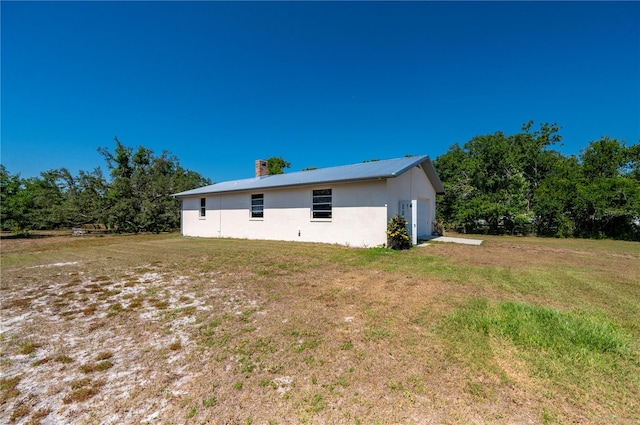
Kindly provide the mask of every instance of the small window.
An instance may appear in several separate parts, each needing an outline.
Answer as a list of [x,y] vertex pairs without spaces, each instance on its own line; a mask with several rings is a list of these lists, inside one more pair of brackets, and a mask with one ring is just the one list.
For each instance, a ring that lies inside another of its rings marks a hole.
[[312,218],[317,219],[328,219],[332,218],[332,189],[322,189],[318,190],[313,190],[312,211]]
[[255,194],[251,196],[251,218],[264,218],[264,194]]
[[205,217],[206,215],[206,198],[201,198],[200,201],[200,217]]

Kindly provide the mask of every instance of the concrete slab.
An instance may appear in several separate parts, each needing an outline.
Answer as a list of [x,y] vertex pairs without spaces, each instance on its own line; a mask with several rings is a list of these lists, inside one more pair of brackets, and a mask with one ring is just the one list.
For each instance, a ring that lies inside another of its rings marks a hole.
[[439,242],[454,243],[470,245],[482,245],[483,240],[474,239],[460,238],[441,236],[433,238],[428,241],[431,242]]

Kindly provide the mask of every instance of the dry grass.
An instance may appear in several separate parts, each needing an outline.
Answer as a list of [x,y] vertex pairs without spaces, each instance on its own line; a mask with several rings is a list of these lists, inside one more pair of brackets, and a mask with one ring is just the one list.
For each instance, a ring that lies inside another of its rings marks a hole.
[[[606,241],[566,241],[530,238],[490,238],[480,247],[438,244],[401,253],[323,245],[255,241],[187,239],[171,235],[75,238],[58,236],[27,240],[2,240],[2,366],[0,422],[11,420],[51,423],[517,423],[637,423],[640,419],[640,363],[638,353],[640,326],[640,244]],[[542,332],[549,323],[566,323],[566,333]],[[585,367],[570,359],[588,359],[592,367]],[[585,345],[573,335],[592,335]]]

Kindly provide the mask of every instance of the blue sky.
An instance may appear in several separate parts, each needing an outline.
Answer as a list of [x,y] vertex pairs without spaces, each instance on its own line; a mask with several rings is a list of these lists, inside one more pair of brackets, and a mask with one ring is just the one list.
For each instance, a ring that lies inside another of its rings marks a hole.
[[181,165],[217,181],[253,177],[255,159],[280,155],[292,163],[291,171],[416,154],[441,155],[455,142],[462,144],[474,136],[499,131],[517,133],[525,121],[559,123],[566,154],[576,154],[590,142],[605,134],[635,144],[640,140],[640,2],[402,2],[1,2],[1,162],[12,172],[29,178],[49,169],[66,167],[73,173],[106,165],[96,149],[102,145],[112,149],[114,135],[126,146],[144,146],[159,153],[167,149],[180,159]]

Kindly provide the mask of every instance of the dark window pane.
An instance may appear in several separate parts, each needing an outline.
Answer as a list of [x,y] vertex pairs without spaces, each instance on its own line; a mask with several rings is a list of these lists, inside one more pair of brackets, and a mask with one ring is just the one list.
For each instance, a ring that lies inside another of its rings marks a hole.
[[332,218],[332,216],[331,211],[314,211],[313,214],[313,218]]
[[321,189],[317,190],[312,190],[312,218],[323,219],[328,219],[332,218],[332,189]]
[[313,203],[331,203],[332,201],[332,197],[330,196],[314,196],[313,199]]
[[251,197],[251,218],[263,218],[264,202],[264,194],[252,194]]

